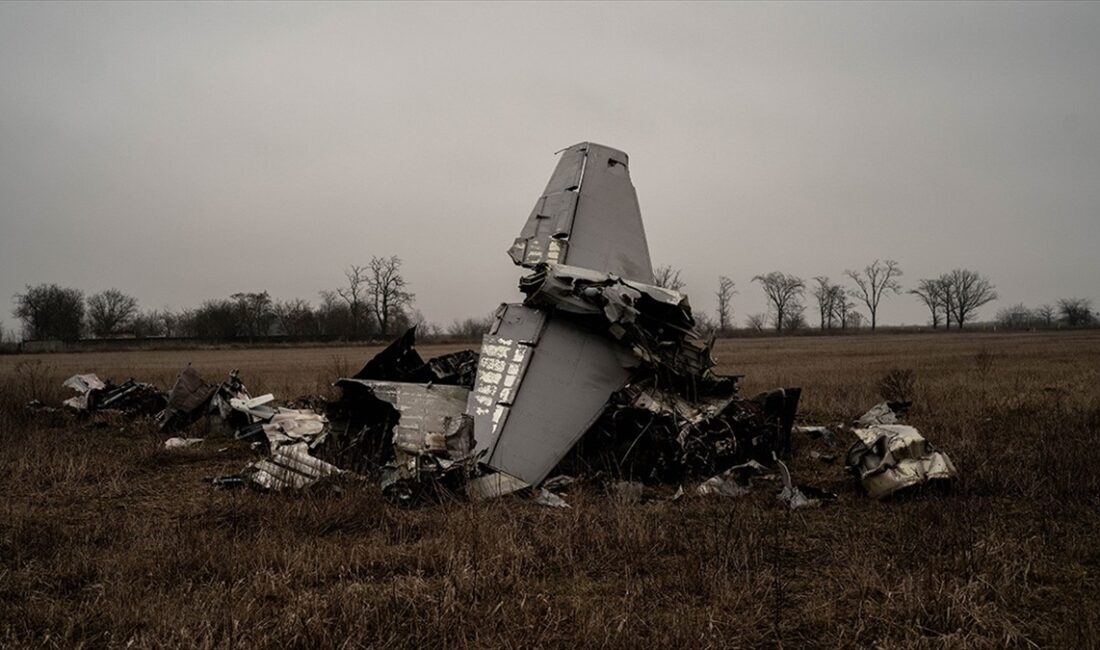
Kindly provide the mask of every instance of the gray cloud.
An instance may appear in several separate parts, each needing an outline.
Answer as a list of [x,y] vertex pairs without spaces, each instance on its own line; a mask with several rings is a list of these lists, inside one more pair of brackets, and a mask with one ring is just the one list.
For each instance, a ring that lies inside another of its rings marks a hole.
[[[736,318],[765,309],[751,275],[772,270],[835,277],[878,256],[899,259],[909,282],[964,264],[992,275],[1004,302],[1039,304],[1067,294],[1098,298],[1100,222],[1100,7],[1088,4],[484,4],[4,4],[0,6],[0,292],[5,300],[28,283],[51,281],[95,291],[117,285],[150,306],[187,306],[236,291],[269,289],[276,297],[309,296],[339,283],[343,267],[383,254],[403,257],[422,314],[437,322],[487,312],[515,292],[516,271],[504,253],[551,172],[556,149],[591,139],[628,151],[655,262],[683,266],[694,305],[710,312],[718,274],[737,280]],[[891,323],[923,323],[920,305],[901,296],[885,303],[882,319]]]

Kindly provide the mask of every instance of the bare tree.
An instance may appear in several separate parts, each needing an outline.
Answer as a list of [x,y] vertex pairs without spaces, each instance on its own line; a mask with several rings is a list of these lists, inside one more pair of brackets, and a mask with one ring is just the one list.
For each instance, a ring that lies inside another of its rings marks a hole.
[[319,333],[328,336],[354,337],[353,321],[349,307],[336,291],[324,291],[320,291],[320,303],[315,313]]
[[955,290],[949,273],[939,276],[938,280],[940,288],[942,300],[945,326],[945,329],[950,330],[954,318]]
[[974,271],[963,269],[955,269],[941,278],[945,285],[946,301],[949,312],[953,317],[958,329],[962,329],[966,321],[972,317],[978,308],[997,299],[997,294],[994,286],[989,279]]
[[385,337],[390,334],[390,325],[402,314],[405,307],[411,304],[414,295],[406,290],[407,283],[400,272],[401,260],[396,256],[385,257],[373,257],[370,264],[369,294],[374,314],[379,324],[380,334]]
[[853,310],[848,311],[845,317],[844,327],[858,330],[863,326],[864,318],[862,314]]
[[300,298],[297,298],[285,301],[276,301],[272,307],[272,312],[282,332],[289,336],[305,336],[317,333],[317,324],[315,315],[308,301]]
[[1091,300],[1082,298],[1063,298],[1058,301],[1057,307],[1061,322],[1065,325],[1071,327],[1075,327],[1091,325],[1096,322],[1096,317],[1092,311]]
[[917,287],[907,292],[918,297],[930,311],[932,327],[936,330],[947,311],[947,295],[943,281],[939,278],[920,279]]
[[716,293],[717,301],[718,305],[717,310],[717,328],[719,332],[726,332],[732,327],[732,298],[737,292],[735,288],[735,283],[729,278],[725,276],[720,276],[719,281],[719,287]]
[[998,311],[995,317],[996,324],[1000,327],[1007,329],[1028,329],[1032,327],[1034,323],[1034,312],[1021,303],[1004,308]]
[[746,325],[748,329],[757,332],[763,331],[767,322],[767,314],[758,313],[749,315],[746,319]]
[[27,286],[25,293],[14,295],[16,306],[12,314],[23,322],[25,338],[35,340],[54,339],[66,341],[74,341],[80,339],[85,311],[83,292],[77,289],[61,287],[55,284],[42,284],[35,286]]
[[250,339],[267,336],[275,317],[272,309],[273,305],[270,295],[266,290],[262,292],[246,292],[236,293],[231,295],[237,314],[238,334],[246,336]]
[[902,271],[896,261],[892,260],[881,261],[876,259],[861,272],[852,270],[846,270],[845,274],[856,283],[856,288],[850,291],[852,296],[866,305],[871,321],[871,330],[875,330],[877,323],[877,311],[882,298],[888,291],[896,294],[900,292],[901,287],[896,278],[902,275]]
[[495,320],[495,311],[481,318],[467,318],[463,320],[455,320],[446,330],[447,335],[456,339],[466,341],[480,341],[485,334],[489,332]]
[[847,292],[840,286],[836,285],[840,291],[833,305],[834,311],[834,318],[842,330],[847,329],[850,322],[850,316],[853,312],[855,308],[855,304],[850,300]]
[[239,332],[239,311],[236,304],[232,301],[227,299],[206,300],[198,308],[191,310],[180,315],[179,329],[190,336],[201,338],[231,339],[237,336]]
[[696,331],[700,333],[705,338],[709,338],[717,333],[718,329],[718,324],[711,316],[703,311],[694,315],[695,327]]
[[831,283],[827,276],[815,276],[816,285],[813,289],[812,294],[816,301],[819,309],[820,329],[832,328],[835,320],[843,322],[839,315],[841,305],[846,299],[843,287]]
[[770,304],[777,332],[782,332],[785,323],[791,319],[795,314],[801,315],[804,308],[801,301],[805,286],[804,280],[794,275],[786,274],[778,271],[774,271],[765,275],[754,276],[753,281],[760,283]]
[[130,320],[128,328],[135,338],[145,338],[163,335],[164,331],[163,323],[155,310],[142,313],[138,313]]
[[127,295],[116,289],[112,288],[90,296],[87,300],[87,316],[90,330],[94,336],[100,338],[109,336],[118,332],[127,326],[137,313],[137,300],[131,296]]
[[369,296],[371,284],[371,271],[366,267],[351,264],[345,272],[348,287],[337,289],[336,293],[346,304],[350,318],[351,336],[356,337],[361,336],[364,332],[366,320],[369,316],[369,309],[367,301]]
[[686,285],[680,278],[681,270],[666,265],[657,267],[654,271],[654,283],[656,286],[676,291],[683,289]]
[[1054,324],[1057,313],[1053,305],[1045,304],[1035,309],[1034,314],[1034,319],[1045,327],[1050,327]]

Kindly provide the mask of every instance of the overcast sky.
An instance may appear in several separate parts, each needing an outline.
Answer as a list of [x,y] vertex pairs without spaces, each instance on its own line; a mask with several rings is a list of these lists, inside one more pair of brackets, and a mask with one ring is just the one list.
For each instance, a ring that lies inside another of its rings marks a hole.
[[[186,307],[236,292],[269,290],[275,298],[307,297],[340,284],[344,267],[380,254],[401,256],[420,312],[433,323],[484,313],[517,296],[518,270],[505,253],[550,176],[557,150],[588,139],[627,151],[655,264],[682,266],[694,308],[712,312],[718,275],[736,280],[735,319],[765,308],[753,275],[773,270],[835,278],[878,257],[898,259],[906,286],[958,266],[989,274],[1002,298],[980,316],[1017,301],[1033,306],[1065,296],[1100,297],[1100,4],[393,4],[0,4],[0,10],[0,319],[12,330],[11,297],[27,284],[53,282],[93,292],[114,286],[136,296],[145,308]],[[912,296],[885,301],[880,323],[924,323],[926,314]]]

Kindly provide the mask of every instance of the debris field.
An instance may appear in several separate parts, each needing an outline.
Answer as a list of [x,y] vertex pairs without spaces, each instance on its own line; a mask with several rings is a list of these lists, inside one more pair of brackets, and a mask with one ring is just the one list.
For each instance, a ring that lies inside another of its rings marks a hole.
[[[827,403],[784,373],[769,373],[778,383],[744,395],[743,347],[727,343],[720,373],[712,341],[698,333],[686,295],[657,286],[625,152],[583,142],[566,149],[508,255],[520,268],[522,302],[502,304],[479,348],[422,358],[412,328],[369,359],[327,378],[329,396],[278,395],[247,389],[256,379],[227,366],[214,376],[186,364],[163,390],[150,382],[102,380],[92,364],[62,382],[67,399],[47,399],[42,375],[27,365],[4,392],[9,490],[28,497],[11,503],[1,542],[0,604],[7,610],[0,645],[24,645],[43,638],[65,648],[84,638],[108,646],[252,646],[264,638],[289,646],[359,645],[397,647],[488,644],[713,647],[753,646],[1026,647],[1097,639],[1097,433],[1096,375],[1066,360],[1073,374],[1016,373],[993,388],[988,353],[978,365],[956,354],[951,396],[933,385],[896,394],[905,371],[891,370],[874,396],[862,361],[870,343],[847,348],[849,362],[818,370],[819,386],[861,386],[862,404],[834,389]],[[128,446],[155,435],[156,449],[127,464]],[[798,366],[814,365],[808,342],[790,342]],[[192,461],[217,465],[219,472],[167,486],[173,477],[198,477]],[[60,493],[89,495],[81,507],[58,503]],[[879,354],[914,360],[900,347]]]
[[[289,645],[494,645],[521,638],[534,645],[636,647],[640,644],[829,647],[847,646],[1088,647],[1096,637],[1100,486],[1091,468],[1100,460],[1094,440],[1100,433],[1100,337],[1084,334],[913,336],[719,340],[716,354],[725,373],[744,372],[749,396],[779,384],[804,386],[787,461],[794,483],[838,494],[835,502],[790,511],[778,498],[783,477],[750,476],[749,493],[733,498],[698,494],[704,479],[683,481],[684,495],[673,501],[678,484],[644,484],[640,503],[632,486],[599,479],[549,485],[571,508],[543,508],[525,493],[477,502],[462,495],[400,508],[382,496],[381,475],[327,479],[301,489],[217,488],[209,480],[237,474],[270,452],[206,429],[215,418],[203,417],[181,432],[158,434],[155,420],[105,410],[85,415],[59,405],[76,391],[61,386],[66,377],[92,367],[118,379],[132,371],[165,390],[190,358],[212,384],[228,379],[218,360],[236,367],[254,396],[274,392],[279,405],[318,410],[341,396],[332,378],[352,376],[373,353],[360,348],[178,351],[0,358],[3,489],[9,496],[0,523],[0,637],[5,647],[96,645],[178,647],[255,646],[261,637]],[[878,380],[896,368],[912,368],[918,377],[905,421],[946,452],[961,473],[948,492],[921,489],[873,500],[843,465],[855,436],[839,429],[882,400]],[[167,437],[205,438],[187,449],[164,449]],[[418,346],[425,358],[450,353],[454,346]],[[27,412],[25,403],[33,397],[57,410]]]
[[[587,142],[564,149],[547,186],[507,254],[528,273],[518,280],[524,302],[502,304],[480,347],[424,360],[416,350],[414,326],[349,377],[334,378],[342,397],[318,410],[274,406],[275,395],[250,395],[236,369],[220,384],[211,383],[188,366],[162,399],[150,385],[129,380],[116,387],[90,373],[73,376],[64,383],[78,393],[65,404],[79,411],[141,411],[165,402],[155,416],[162,432],[182,432],[202,417],[210,420],[209,431],[248,440],[266,455],[237,474],[212,481],[222,487],[250,484],[269,490],[298,489],[337,476],[379,474],[384,495],[407,503],[447,492],[481,500],[520,492],[562,508],[569,504],[549,487],[570,485],[575,479],[601,479],[612,493],[642,498],[645,485],[677,485],[674,499],[682,495],[685,482],[698,481],[700,494],[734,496],[746,493],[753,477],[782,478],[778,499],[793,509],[834,501],[834,495],[794,482],[787,465],[801,388],[784,386],[749,398],[739,395],[739,376],[716,374],[712,343],[697,330],[687,295],[656,285],[641,216],[624,152]],[[910,488],[953,480],[958,472],[946,454],[928,443],[917,429],[897,424],[907,406],[882,403],[860,418],[845,464],[871,496],[879,499]],[[167,446],[182,448],[194,443],[175,435]],[[826,443],[836,442],[832,430],[819,430]]]

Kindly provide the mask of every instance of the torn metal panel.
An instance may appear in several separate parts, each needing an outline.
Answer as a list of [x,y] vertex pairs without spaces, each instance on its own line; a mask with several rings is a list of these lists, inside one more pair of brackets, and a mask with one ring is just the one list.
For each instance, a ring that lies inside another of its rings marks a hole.
[[369,360],[361,370],[351,377],[355,379],[398,380],[424,365],[424,361],[415,349],[415,338],[416,328],[412,327]]
[[94,391],[101,391],[106,389],[106,384],[94,373],[75,375],[65,380],[62,385],[72,389],[79,394],[62,402],[64,405],[77,410],[83,411],[90,410],[89,398],[91,397]]
[[476,500],[482,500],[494,498],[513,493],[530,487],[532,485],[520,479],[500,471],[494,472],[473,478],[468,481],[465,488],[467,496]]
[[274,395],[269,393],[257,397],[237,398],[230,398],[229,403],[230,408],[245,414],[253,418],[264,421],[270,420],[275,414],[277,409],[266,405],[274,401]]
[[235,401],[239,403],[247,403],[251,397],[241,379],[238,370],[234,369],[229,373],[227,380],[218,386],[206,407],[208,429],[212,435],[234,436],[241,428],[253,423],[254,419],[250,413],[236,409],[232,405]]
[[206,382],[192,366],[188,365],[181,371],[169,392],[165,409],[157,417],[162,431],[181,429],[200,417],[212,397],[219,388]]
[[870,497],[878,499],[917,485],[935,481],[946,481],[957,477],[957,470],[947,455],[937,449],[923,437],[917,429],[911,426],[894,424],[890,425],[875,425],[855,430],[855,434],[859,439],[848,451],[846,465],[858,477],[863,488]]
[[777,496],[777,498],[788,506],[791,510],[809,507],[816,507],[821,505],[822,501],[820,499],[809,496],[802,490],[802,486],[798,486],[794,485],[788,468],[782,461],[776,460],[784,486]]
[[509,253],[515,263],[525,266],[564,263],[614,274],[626,279],[652,284],[653,272],[636,194],[629,175],[627,154],[595,143],[580,143],[565,150],[543,194],[538,201]]
[[532,265],[543,263],[555,263],[564,261],[569,239],[572,229],[587,152],[587,148],[583,144],[565,149],[543,193],[539,199],[509,253],[517,265]]
[[72,389],[81,394],[85,394],[91,390],[102,390],[106,388],[106,384],[94,373],[88,373],[86,374],[80,374],[72,376],[64,381],[62,385]]
[[[473,419],[465,413],[470,390],[460,386],[353,379],[342,379],[337,382],[344,392],[345,399],[353,396],[352,410],[362,411],[366,422],[359,437],[360,443],[383,454],[376,457],[376,463],[388,458],[384,468],[382,486],[385,494],[407,501],[421,491],[425,483],[461,483],[477,464],[473,455]],[[389,413],[377,408],[374,403],[387,405]],[[364,434],[377,440],[364,439]],[[357,401],[362,408],[354,406]]]
[[471,350],[465,350],[436,357],[424,361],[415,348],[416,327],[414,326],[392,342],[382,351],[370,359],[364,367],[351,378],[362,379],[394,381],[412,383],[430,383],[470,387],[473,385],[479,353]]
[[435,384],[442,384],[472,388],[475,380],[479,358],[479,353],[472,350],[463,350],[429,359],[416,374],[414,381],[429,381]]
[[356,382],[369,389],[375,397],[392,405],[398,412],[399,418],[393,429],[393,444],[396,449],[410,455],[431,454],[442,455],[455,459],[468,456],[472,449],[472,428],[464,415],[470,391],[458,386],[377,381],[356,379],[341,379],[336,384],[343,385]]
[[624,279],[615,274],[571,265],[555,264],[535,266],[535,272],[522,279],[520,287],[535,305],[583,314],[593,314],[604,313],[609,321],[633,321],[638,314],[636,304],[643,294],[652,302],[665,310],[661,315],[672,324],[688,330],[694,325],[687,297],[679,292],[650,284]]
[[271,490],[298,489],[305,487],[323,478],[340,474],[342,470],[337,467],[310,455],[306,443],[299,443],[274,448],[269,458],[258,461],[246,469],[245,473],[251,481],[262,488]]
[[[599,416],[611,395],[625,384],[630,375],[631,358],[628,351],[620,344],[567,320],[550,314],[540,317],[536,310],[509,304],[499,317],[494,333],[486,337],[483,346],[483,359],[469,410],[475,421],[476,450],[486,452],[481,462],[526,484],[536,485],[543,480]],[[519,358],[514,388],[506,386],[509,366],[502,372],[486,364],[489,358],[512,363],[501,357],[492,357],[490,346],[499,345],[502,340],[512,344],[499,352]],[[478,395],[496,398],[490,405],[475,400]],[[541,320],[541,331],[532,331]],[[531,346],[523,342],[538,341]]]
[[244,438],[262,431],[272,447],[303,442],[307,444],[311,449],[323,442],[328,432],[328,422],[324,415],[305,409],[289,409],[279,408],[273,410],[272,414],[267,420],[245,427],[238,431],[236,438]]
[[711,477],[698,486],[697,493],[701,495],[731,497],[739,497],[748,494],[751,490],[754,478],[770,478],[774,477],[774,471],[754,460],[750,460],[742,464],[730,468],[717,475]]
[[525,305],[581,316],[602,317],[609,334],[629,346],[636,356],[648,363],[662,366],[673,372],[693,376],[700,376],[715,364],[710,354],[710,343],[697,332],[687,297],[678,292],[647,284],[625,280],[610,274],[561,264],[537,266],[535,272],[521,280],[520,288],[527,296]]
[[167,403],[156,417],[161,431],[173,431],[185,428],[204,415],[217,416],[208,418],[208,424],[213,434],[232,436],[238,429],[251,423],[253,419],[248,412],[235,409],[232,402],[245,403],[252,398],[240,378],[238,370],[232,370],[224,383],[215,386],[208,383],[189,364],[179,375],[168,395]]

